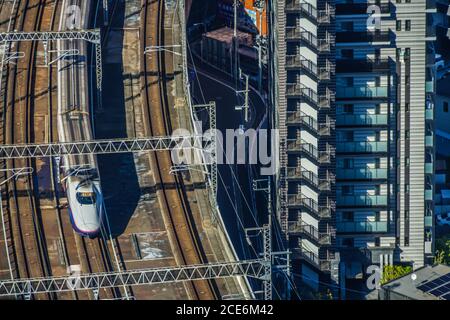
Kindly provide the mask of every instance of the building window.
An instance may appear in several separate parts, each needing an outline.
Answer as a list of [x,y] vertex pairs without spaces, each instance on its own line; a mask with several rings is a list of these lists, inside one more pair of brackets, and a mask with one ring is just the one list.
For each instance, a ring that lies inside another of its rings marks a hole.
[[342,30],[345,31],[353,31],[353,21],[344,21],[346,22],[342,22],[341,27],[342,25]]
[[405,29],[406,31],[410,31],[411,29],[411,20],[405,20]]
[[405,130],[405,139],[409,139],[410,137],[410,131],[409,130]]
[[343,133],[343,137],[344,141],[348,141],[350,142],[354,140],[354,132],[352,131],[344,131]]
[[410,85],[410,77],[407,75],[405,75],[405,85],[408,86]]
[[405,48],[405,52],[404,56],[407,60],[410,56],[410,48]]
[[396,31],[401,31],[402,27],[402,23],[401,20],[397,20],[396,23]]
[[410,106],[409,102],[406,102],[405,105],[405,111],[408,112],[409,112],[409,106]]
[[354,193],[354,187],[351,185],[345,185],[343,186],[342,187],[342,195],[347,195],[347,196],[355,194]]
[[344,78],[346,79],[346,86],[348,87],[352,87],[354,84],[354,78],[352,77],[348,77]]
[[405,193],[409,193],[410,189],[409,184],[405,184]]
[[354,166],[354,159],[350,159],[346,158],[345,160],[344,158],[344,168],[347,169],[352,169]]
[[405,158],[405,166],[407,166],[407,168],[410,164],[410,159],[407,155]]
[[341,51],[341,55],[343,59],[353,59],[354,55],[354,53],[353,49],[342,49]]
[[446,101],[444,101],[443,106],[443,112],[444,112],[448,113],[449,109],[449,103]]
[[396,60],[400,60],[401,52],[401,48],[396,48]]
[[343,238],[342,241],[342,245],[345,247],[354,247],[354,239],[352,238]]
[[344,113],[347,113],[352,114],[354,110],[354,105],[352,104],[344,104]]
[[342,220],[347,222],[351,222],[354,221],[354,212],[348,211],[346,211],[342,213]]
[[375,221],[379,222],[380,220],[380,212],[378,211],[376,212],[375,213]]
[[381,79],[378,75],[376,78],[375,76],[375,85],[376,87],[380,87],[381,85]]

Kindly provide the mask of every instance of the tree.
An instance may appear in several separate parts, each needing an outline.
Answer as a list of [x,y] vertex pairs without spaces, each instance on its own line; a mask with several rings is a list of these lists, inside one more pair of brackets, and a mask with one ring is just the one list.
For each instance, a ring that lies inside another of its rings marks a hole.
[[384,284],[390,281],[401,277],[413,271],[411,266],[391,265],[385,265],[383,269],[383,274],[382,278],[380,282],[382,284]]
[[450,265],[450,236],[445,236],[440,238],[436,239],[436,252],[435,256],[434,261],[437,264],[443,264]]

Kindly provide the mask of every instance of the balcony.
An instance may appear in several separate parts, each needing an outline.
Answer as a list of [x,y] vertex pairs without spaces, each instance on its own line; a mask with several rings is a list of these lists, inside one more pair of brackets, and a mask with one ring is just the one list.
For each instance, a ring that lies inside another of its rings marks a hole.
[[356,87],[336,87],[336,97],[339,98],[388,98],[388,87],[355,86]]
[[329,260],[319,259],[318,255],[312,252],[302,248],[294,248],[292,251],[292,258],[295,259],[299,259],[304,260],[308,262],[313,265],[320,270],[325,272],[331,270],[331,263]]
[[337,199],[337,205],[343,207],[362,207],[383,206],[387,206],[387,196],[383,195],[372,195],[348,196],[340,195]]
[[387,148],[388,142],[386,141],[377,141],[353,142],[337,142],[336,147],[337,152],[344,153],[382,153],[387,152]]
[[318,203],[314,200],[310,198],[304,197],[303,195],[299,194],[288,194],[287,199],[287,206],[293,208],[305,208],[309,210],[319,217],[322,218],[330,218],[331,216],[331,212],[330,208],[326,207],[319,207]]
[[285,8],[286,12],[300,13],[311,19],[320,23],[329,23],[330,21],[331,13],[324,10],[317,10],[312,4],[305,2],[301,0],[291,0],[287,2]]
[[434,172],[433,163],[425,163],[425,173],[428,174],[434,174]]
[[426,135],[425,138],[425,146],[428,147],[432,148],[434,145],[434,139],[433,135]]
[[[370,5],[376,5],[374,4],[376,3],[350,3],[352,4],[346,3],[337,3],[336,6],[336,14],[339,15],[368,15],[367,10]],[[391,7],[390,3],[384,3],[380,4],[376,4],[381,10],[380,14],[389,14],[391,11]]]
[[293,112],[289,112],[287,113],[286,124],[289,125],[303,125],[307,127],[316,133],[318,132],[318,125],[316,120],[312,117],[300,111],[295,111]]
[[434,120],[434,109],[426,109],[425,112],[425,116],[426,120]]
[[301,84],[293,83],[287,83],[286,86],[286,93],[287,97],[298,98],[302,98],[306,100],[311,102],[312,104],[317,105],[319,99],[316,91],[306,87]]
[[433,189],[425,189],[425,200],[429,201],[433,201],[434,194],[433,193]]
[[340,233],[379,233],[388,231],[388,223],[383,221],[365,221],[361,222],[337,222],[337,231]]
[[435,217],[431,216],[425,216],[424,219],[424,223],[425,227],[433,227],[433,218]]
[[318,229],[311,225],[309,225],[300,221],[290,221],[288,224],[288,232],[295,235],[296,234],[303,234],[313,239],[318,243],[322,245],[330,245],[331,243],[331,233],[328,232],[326,233],[319,232]]
[[388,121],[388,117],[387,114],[338,114],[336,117],[336,122],[338,126],[376,126],[387,125]]
[[434,93],[435,89],[434,91],[434,81],[426,81],[425,85],[426,84],[425,90],[426,88],[426,93]]
[[387,179],[387,169],[373,168],[361,168],[347,169],[343,169],[339,168],[336,173],[338,179],[345,180],[370,180],[383,179]]
[[390,72],[392,64],[390,63],[389,59],[378,59],[374,60],[368,59],[340,59],[336,61],[336,73],[348,73],[353,72],[351,73],[363,72],[367,73],[378,72]]
[[319,180],[317,175],[312,172],[300,167],[287,167],[286,174],[286,179],[291,180],[306,180],[312,184],[317,187],[319,186]]
[[286,58],[286,67],[289,68],[302,68],[313,74],[317,76],[318,70],[317,65],[310,60],[307,59],[300,55],[287,55]]
[[336,33],[336,42],[341,43],[373,43],[377,42],[386,43],[391,43],[391,35],[389,31],[380,31],[376,32],[368,31],[341,31]]
[[317,148],[313,145],[304,141],[305,140],[291,140],[287,142],[287,151],[290,152],[303,152],[315,159],[318,159],[318,153],[319,155]]
[[318,46],[318,41],[316,36],[312,33],[303,28],[299,27],[287,27],[286,30],[286,40],[298,40],[296,41],[302,40],[309,44],[309,45],[314,47],[317,48]]

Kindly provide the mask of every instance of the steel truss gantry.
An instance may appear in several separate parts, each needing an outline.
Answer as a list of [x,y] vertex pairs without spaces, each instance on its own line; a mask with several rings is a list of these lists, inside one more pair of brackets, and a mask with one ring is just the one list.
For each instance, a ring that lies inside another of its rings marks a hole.
[[199,135],[187,135],[183,136],[163,137],[137,138],[111,139],[86,141],[54,143],[30,144],[0,145],[0,159],[34,158],[39,157],[57,157],[69,155],[100,154],[123,153],[131,152],[154,151],[160,151],[178,149],[189,149],[198,148],[203,150],[203,136]]
[[[47,54],[48,41],[69,40],[83,40],[92,43],[95,47],[96,73],[96,79],[97,93],[99,98],[101,97],[102,79],[101,33],[99,29],[88,29],[86,30],[51,31],[15,32],[0,33],[0,42],[12,42],[35,41],[42,41],[44,46],[44,58],[46,62],[48,61]],[[97,103],[101,104],[100,99]]]
[[26,295],[42,293],[54,293],[78,290],[97,290],[101,288],[107,288],[123,286],[146,285],[197,280],[203,280],[232,277],[238,276],[249,277],[265,280],[265,270],[266,264],[272,262],[259,259],[250,260],[231,262],[222,262],[199,265],[190,265],[177,267],[159,268],[152,268],[119,272],[101,273],[96,273],[72,276],[22,279],[0,281],[0,296],[11,296]]
[[207,104],[192,105],[192,108],[196,111],[203,110],[201,109],[206,109],[208,113],[209,120],[210,136],[210,145],[209,143],[210,154],[209,152],[210,157],[209,161],[205,161],[210,165],[210,171],[211,186],[214,199],[217,195],[217,138],[216,131],[217,127],[216,112],[216,104],[213,100]]

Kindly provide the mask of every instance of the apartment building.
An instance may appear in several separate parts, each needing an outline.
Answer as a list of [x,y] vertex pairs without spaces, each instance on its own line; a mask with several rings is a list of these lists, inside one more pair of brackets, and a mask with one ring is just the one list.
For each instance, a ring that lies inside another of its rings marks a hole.
[[417,268],[423,266],[432,254],[433,219],[426,218],[433,215],[433,183],[434,140],[433,131],[434,52],[432,44],[435,36],[431,18],[436,9],[434,1],[418,0],[376,1],[283,0],[271,2],[272,102],[275,109],[274,124],[280,131],[280,160],[277,178],[278,188],[278,216],[288,244],[292,251],[293,269],[304,281],[318,289],[320,283],[339,283],[343,289],[347,279],[363,279],[368,266],[404,263],[410,264]]

